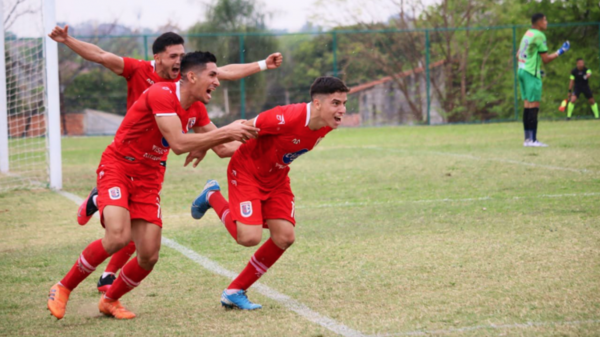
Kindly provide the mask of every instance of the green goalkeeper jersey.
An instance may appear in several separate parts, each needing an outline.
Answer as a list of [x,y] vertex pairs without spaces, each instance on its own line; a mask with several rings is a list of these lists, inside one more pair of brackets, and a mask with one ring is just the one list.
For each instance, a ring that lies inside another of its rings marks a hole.
[[531,28],[526,32],[521,41],[518,53],[518,60],[519,68],[524,70],[541,79],[541,69],[542,60],[540,54],[545,53],[548,51],[545,34],[538,30]]

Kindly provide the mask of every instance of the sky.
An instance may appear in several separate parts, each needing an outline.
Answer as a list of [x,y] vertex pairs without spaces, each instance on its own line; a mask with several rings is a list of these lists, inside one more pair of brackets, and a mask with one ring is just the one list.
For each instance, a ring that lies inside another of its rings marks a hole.
[[[58,22],[67,22],[74,24],[94,20],[101,22],[117,22],[133,28],[149,28],[153,30],[170,22],[177,23],[180,28],[186,29],[195,23],[204,19],[205,15],[205,4],[209,0],[104,0],[100,1],[80,0],[55,0],[56,8],[56,18]],[[267,21],[268,28],[293,32],[300,30],[316,10],[314,6],[315,0],[260,0],[264,6],[264,11],[273,14]],[[355,14],[372,17],[383,20],[393,14],[391,9],[385,10],[379,8],[368,14],[361,4],[365,1],[351,0],[333,0],[328,3],[343,3],[337,7],[341,11],[351,11]],[[381,2],[389,3],[389,0],[370,0],[370,4]],[[324,22],[321,26],[328,26]]]

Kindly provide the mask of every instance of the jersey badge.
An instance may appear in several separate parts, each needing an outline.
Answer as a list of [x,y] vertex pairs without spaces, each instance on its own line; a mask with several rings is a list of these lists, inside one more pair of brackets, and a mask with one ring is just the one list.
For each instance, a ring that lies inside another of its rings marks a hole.
[[117,200],[121,198],[121,192],[120,187],[114,187],[110,189],[109,190],[109,197],[113,200]]
[[286,123],[285,122],[284,115],[277,115],[276,117],[279,122],[278,125],[282,125]]
[[283,156],[283,161],[284,163],[289,165],[290,164],[296,159],[303,154],[309,151],[307,150],[309,149],[303,149],[293,153],[288,153]]
[[253,212],[252,205],[251,201],[246,201],[241,203],[240,202],[240,207],[241,215],[246,218],[251,216]]
[[195,125],[196,121],[196,117],[191,117],[193,118],[188,119],[187,130],[185,131],[188,131]]

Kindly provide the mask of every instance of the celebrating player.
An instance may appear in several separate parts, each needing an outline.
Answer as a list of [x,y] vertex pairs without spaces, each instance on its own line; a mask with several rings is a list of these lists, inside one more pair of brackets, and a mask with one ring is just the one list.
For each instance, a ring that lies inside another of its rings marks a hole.
[[114,141],[105,149],[97,171],[98,205],[105,230],[104,238],[93,242],[87,246],[66,276],[51,288],[47,304],[51,314],[60,319],[64,317],[67,301],[72,290],[111,255],[123,248],[133,238],[138,256],[126,264],[112,286],[100,299],[99,309],[102,313],[120,319],[130,319],[136,316],[120,304],[119,299],[138,285],[152,270],[157,261],[160,247],[162,226],[160,200],[160,192],[165,171],[161,169],[171,147],[177,155],[192,151],[205,151],[217,145],[233,141],[245,141],[256,136],[257,129],[239,121],[219,129],[204,133],[187,134],[188,129],[211,124],[204,105],[210,101],[212,92],[219,86],[218,73],[215,56],[207,52],[194,52],[185,55],[181,61],[182,80],[178,83],[157,83],[144,92],[129,110],[117,132]]
[[269,229],[270,237],[255,253],[246,267],[222,294],[221,301],[222,305],[229,308],[235,307],[246,310],[258,309],[263,306],[249,302],[245,291],[266,272],[294,242],[295,236],[294,232],[295,220],[294,196],[291,190],[288,174],[290,165],[296,158],[312,149],[333,129],[338,127],[346,111],[347,94],[349,90],[341,80],[333,77],[320,77],[315,80],[310,89],[311,102],[278,107],[262,113],[245,124],[259,127],[259,137],[244,144],[234,153],[228,167],[229,203],[221,196],[219,184],[214,180],[209,180],[201,193],[192,204],[192,217],[200,219],[211,206],[237,243],[244,246],[256,246],[261,242],[263,226]]
[[576,66],[571,72],[569,87],[570,102],[567,113],[567,120],[570,120],[574,109],[574,105],[578,97],[582,92],[586,98],[587,98],[596,119],[599,118],[599,112],[597,104],[594,99],[588,81],[592,74],[591,70],[586,67],[582,58],[578,58]]
[[524,108],[523,119],[525,139],[524,146],[529,147],[546,147],[547,145],[537,140],[537,132],[539,105],[542,94],[542,72],[540,68],[542,61],[545,65],[550,62],[570,49],[570,45],[568,41],[563,44],[556,52],[549,55],[545,35],[542,31],[547,30],[547,20],[544,14],[540,13],[536,13],[531,17],[532,26],[525,34],[522,38],[517,56],[519,65],[518,76],[521,91],[521,95],[524,101]]
[[[78,40],[68,34],[68,25],[62,28],[57,25],[49,35],[54,41],[62,43],[86,60],[100,64],[127,80],[128,91],[127,96],[127,111],[142,93],[153,84],[159,82],[175,82],[180,80],[180,74],[181,58],[184,54],[184,39],[176,33],[168,32],[161,35],[154,41],[152,48],[154,56],[154,61],[147,61],[118,56],[103,50],[95,45]],[[280,53],[273,53],[266,60],[247,64],[233,64],[219,67],[218,74],[220,80],[237,80],[266,69],[276,69],[282,64],[282,57]],[[124,266],[135,251],[135,246],[132,240],[125,248],[113,255],[104,272],[100,277],[97,286],[99,291],[106,292],[115,279],[116,272]],[[88,197],[79,207],[77,220],[80,225],[85,225],[98,209],[96,204],[97,190],[94,186]],[[231,157],[232,150],[223,145],[212,149],[221,157]],[[194,168],[198,163],[204,152],[196,153],[192,151],[186,160],[186,165],[195,158]],[[212,123],[202,127],[201,132],[207,132],[217,128]]]

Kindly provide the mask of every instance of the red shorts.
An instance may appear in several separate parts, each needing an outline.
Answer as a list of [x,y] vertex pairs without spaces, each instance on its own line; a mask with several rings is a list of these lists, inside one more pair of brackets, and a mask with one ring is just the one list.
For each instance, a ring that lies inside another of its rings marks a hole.
[[103,154],[100,164],[97,170],[97,184],[98,192],[97,203],[103,225],[104,226],[102,213],[104,208],[108,205],[123,207],[130,211],[130,219],[142,219],[148,222],[153,223],[162,228],[161,210],[160,203],[160,195],[165,169],[158,167],[154,169],[142,164],[129,162],[124,159],[117,159],[110,155]]
[[231,159],[228,169],[228,176],[229,198],[230,212],[233,221],[238,221],[244,224],[251,225],[262,225],[266,228],[266,219],[282,219],[291,222],[295,227],[295,217],[294,196],[291,190],[289,177],[286,176],[282,183],[272,188],[266,188],[259,183],[252,175],[242,169],[236,169],[236,163]]

